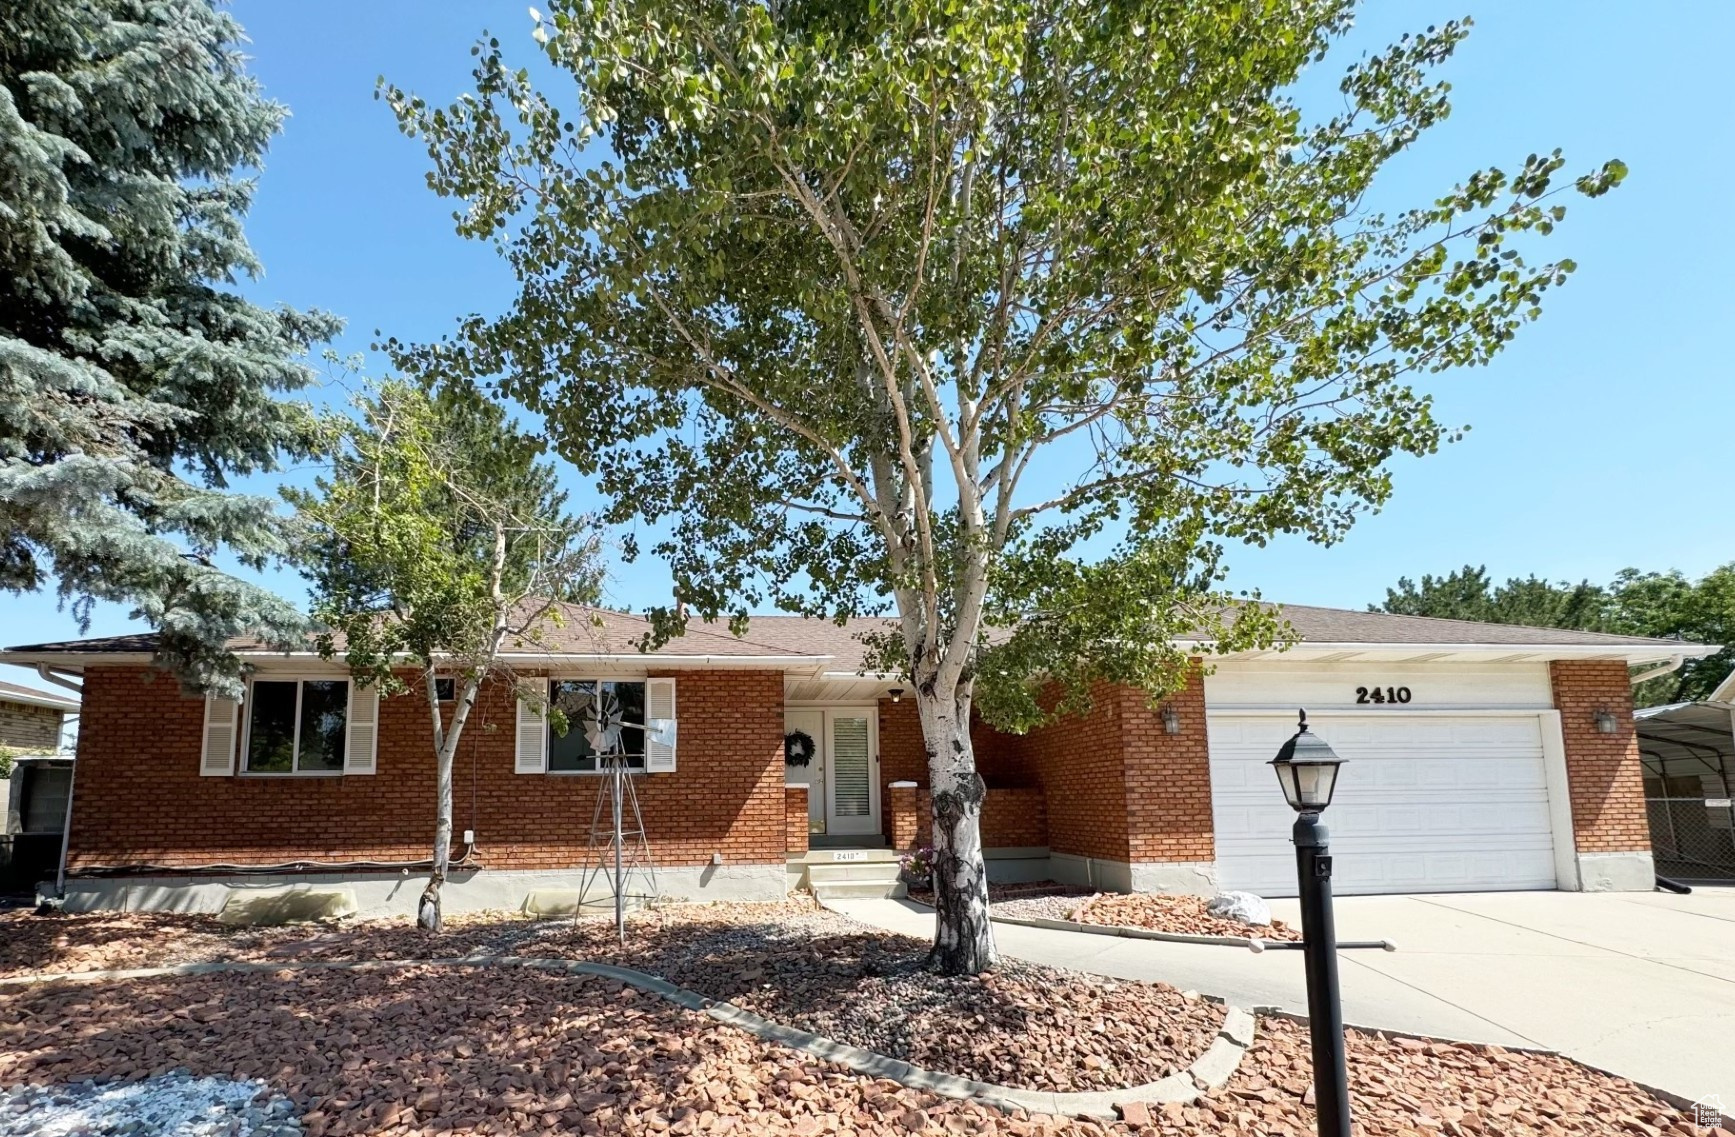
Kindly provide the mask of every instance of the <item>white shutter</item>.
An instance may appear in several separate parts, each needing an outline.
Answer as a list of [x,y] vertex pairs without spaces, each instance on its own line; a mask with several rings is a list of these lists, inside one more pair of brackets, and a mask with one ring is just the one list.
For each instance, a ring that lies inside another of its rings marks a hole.
[[205,699],[205,709],[200,774],[204,776],[230,776],[234,771],[238,701],[209,695]]
[[377,686],[370,686],[364,689],[352,680],[349,684],[350,696],[349,700],[344,775],[371,775],[375,773],[378,735],[379,695]]
[[520,698],[518,702],[516,729],[515,774],[540,774],[546,772],[547,749],[547,728],[543,710],[530,701]]
[[[645,715],[647,720],[665,720],[673,723],[676,719],[675,680],[671,678],[651,678],[646,681]],[[655,741],[647,734],[645,750],[647,773],[660,773],[673,772],[676,768],[676,742],[663,743]]]

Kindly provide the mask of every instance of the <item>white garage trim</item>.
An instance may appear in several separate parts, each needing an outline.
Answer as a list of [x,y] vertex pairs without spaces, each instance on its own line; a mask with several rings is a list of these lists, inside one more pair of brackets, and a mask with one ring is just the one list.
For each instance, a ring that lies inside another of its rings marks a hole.
[[1558,710],[1550,710],[1539,715],[1553,841],[1557,888],[1568,891],[1578,891],[1582,888],[1577,858],[1561,716]]

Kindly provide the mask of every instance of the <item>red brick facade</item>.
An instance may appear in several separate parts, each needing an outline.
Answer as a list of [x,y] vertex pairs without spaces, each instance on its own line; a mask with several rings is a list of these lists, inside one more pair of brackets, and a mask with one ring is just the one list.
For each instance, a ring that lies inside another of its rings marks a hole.
[[[425,702],[417,694],[382,700],[375,775],[321,777],[199,776],[204,701],[182,695],[172,679],[138,668],[92,668],[86,674],[71,852],[72,869],[146,864],[179,869],[209,863],[270,864],[292,861],[416,860],[429,856],[434,816],[434,762]],[[727,864],[782,863],[787,840],[782,756],[783,678],[777,671],[682,671],[675,676],[680,733],[677,771],[639,778],[637,790],[652,851],[659,866],[697,866],[721,852]],[[520,775],[513,772],[515,700],[508,685],[486,686],[461,741],[455,771],[454,828],[475,830],[478,866],[495,869],[573,869],[582,867],[600,781],[583,775]]]
[[[1650,852],[1651,848],[1638,743],[1633,721],[1631,690],[1626,662],[1592,660],[1588,661],[1555,661],[1549,665],[1554,704],[1560,713],[1575,838],[1578,853],[1623,852]],[[1605,711],[1614,719],[1615,733],[1605,735],[1597,729],[1596,715]]]
[[1046,794],[1049,846],[1055,852],[1122,862],[1208,862],[1214,858],[1211,795],[1202,675],[1193,673],[1186,688],[1167,699],[1179,716],[1179,733],[1168,734],[1161,714],[1142,692],[1128,687],[1098,684],[1090,711],[1043,727],[1019,740],[1018,752]]
[[[985,849],[1013,848],[1039,848],[1047,845],[1047,824],[1044,794],[1040,788],[990,788],[985,799],[980,823],[982,844]],[[891,848],[907,850],[932,844],[932,801],[929,789],[900,785],[889,789],[886,808]]]
[[[135,665],[87,670],[69,867],[76,871],[122,866],[174,869],[204,865],[421,860],[429,854],[434,806],[433,755],[425,705],[419,694],[381,702],[376,774],[332,777],[199,776],[204,701],[181,695],[174,680]],[[1176,735],[1138,691],[1101,684],[1091,711],[1016,738],[973,725],[979,768],[988,784],[982,836],[987,848],[1046,847],[1057,853],[1125,863],[1209,862],[1215,857],[1203,683],[1197,674],[1169,700],[1180,720]],[[680,734],[677,772],[639,778],[637,791],[658,866],[702,866],[719,852],[727,865],[776,864],[808,845],[805,792],[783,787],[784,676],[775,671],[675,671]],[[486,687],[463,738],[456,766],[455,829],[476,831],[476,865],[492,869],[575,869],[582,867],[599,781],[582,775],[517,775],[513,769],[516,706],[509,686]],[[1616,660],[1552,663],[1553,700],[1561,715],[1575,837],[1579,853],[1648,851],[1650,846],[1626,665]],[[914,700],[878,705],[883,832],[896,849],[930,840],[927,764]],[[1605,709],[1615,718],[1615,734],[1598,733],[1594,716]],[[919,788],[892,790],[889,783],[904,780]]]
[[800,856],[809,851],[809,839],[808,786],[786,786],[784,791],[785,851],[789,856]]

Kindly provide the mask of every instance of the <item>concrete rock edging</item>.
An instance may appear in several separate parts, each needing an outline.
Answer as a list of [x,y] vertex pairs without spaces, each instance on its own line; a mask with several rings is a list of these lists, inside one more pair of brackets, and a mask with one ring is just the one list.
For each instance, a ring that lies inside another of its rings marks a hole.
[[1033,1113],[1114,1120],[1128,1104],[1192,1103],[1205,1091],[1222,1086],[1238,1067],[1255,1036],[1254,1013],[1225,1004],[1225,1021],[1213,1043],[1185,1070],[1148,1084],[1113,1090],[1074,1092],[1042,1092],[983,1082],[925,1069],[891,1057],[768,1020],[736,1006],[681,987],[662,977],[616,965],[550,957],[474,955],[442,959],[233,961],[118,970],[53,973],[0,978],[0,988],[204,975],[231,972],[382,970],[421,967],[470,967],[515,966],[616,980],[756,1037],[844,1067],[855,1073],[950,1098]]
[[[1257,937],[1218,936],[1189,933],[1172,933],[1130,926],[1092,924],[1046,917],[1017,917],[990,915],[993,922],[1051,930],[1078,932],[1089,934],[1184,943],[1249,948]],[[1260,939],[1262,943],[1280,942]]]

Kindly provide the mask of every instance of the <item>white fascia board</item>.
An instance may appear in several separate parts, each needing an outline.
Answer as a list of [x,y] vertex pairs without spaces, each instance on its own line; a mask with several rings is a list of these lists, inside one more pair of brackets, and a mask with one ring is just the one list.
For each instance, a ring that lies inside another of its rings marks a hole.
[[655,670],[772,670],[819,675],[831,656],[660,655],[642,653],[576,654],[543,652],[539,653],[502,653],[499,658],[504,661],[521,665],[591,668],[627,666]]
[[82,652],[78,653],[58,652],[52,653],[0,651],[0,662],[33,668],[39,663],[46,664],[56,669],[81,673],[86,666],[99,666],[112,663],[121,664],[150,663],[153,657],[148,653],[118,653]]

